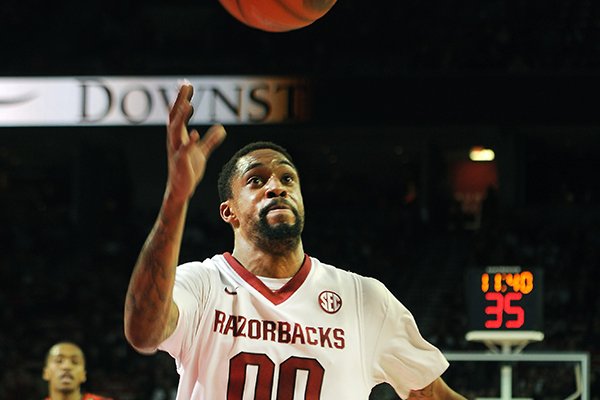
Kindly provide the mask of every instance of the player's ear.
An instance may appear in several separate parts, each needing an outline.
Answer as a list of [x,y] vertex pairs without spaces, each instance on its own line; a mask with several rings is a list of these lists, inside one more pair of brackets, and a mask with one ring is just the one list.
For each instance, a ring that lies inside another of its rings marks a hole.
[[230,200],[229,200],[222,202],[220,205],[220,215],[223,220],[227,223],[232,225],[236,223],[237,221],[236,214],[235,216],[235,211],[230,203]]
[[49,381],[50,379],[50,373],[47,366],[44,366],[42,373],[42,377],[44,381]]

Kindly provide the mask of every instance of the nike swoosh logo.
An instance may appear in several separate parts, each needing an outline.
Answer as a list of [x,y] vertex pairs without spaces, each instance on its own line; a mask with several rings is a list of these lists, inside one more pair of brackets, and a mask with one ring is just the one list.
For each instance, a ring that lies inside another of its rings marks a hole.
[[230,289],[229,287],[225,287],[224,289],[227,294],[232,295],[237,295],[237,291],[236,293],[235,289]]

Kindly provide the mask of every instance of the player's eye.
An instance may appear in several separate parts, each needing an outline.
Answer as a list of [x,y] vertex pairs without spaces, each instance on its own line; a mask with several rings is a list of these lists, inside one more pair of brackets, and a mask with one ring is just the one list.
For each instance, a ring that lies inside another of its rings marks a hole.
[[253,185],[259,185],[263,183],[263,179],[261,177],[257,176],[251,176],[247,181],[248,184]]

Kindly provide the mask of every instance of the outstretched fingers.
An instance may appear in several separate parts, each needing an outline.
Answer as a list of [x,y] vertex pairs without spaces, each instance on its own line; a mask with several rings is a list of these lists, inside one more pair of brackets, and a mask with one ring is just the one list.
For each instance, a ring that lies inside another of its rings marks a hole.
[[207,131],[204,136],[199,142],[200,147],[204,153],[207,159],[215,149],[222,143],[226,136],[226,132],[224,128],[221,124],[213,124]]
[[170,152],[172,152],[179,148],[182,144],[184,145],[188,143],[189,139],[188,137],[187,124],[193,113],[193,107],[190,101],[193,94],[193,87],[188,84],[183,84],[180,88],[176,99],[169,113],[168,136],[168,142],[167,144]]
[[184,83],[180,85],[178,93],[175,101],[170,111],[169,116],[169,120],[172,121],[175,117],[178,110],[178,106],[184,103],[189,103],[193,95],[193,86],[188,83]]

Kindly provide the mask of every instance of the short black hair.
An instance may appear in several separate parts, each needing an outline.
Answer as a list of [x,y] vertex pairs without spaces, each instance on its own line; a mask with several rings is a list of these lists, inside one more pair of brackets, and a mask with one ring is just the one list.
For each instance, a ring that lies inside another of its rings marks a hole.
[[293,166],[293,161],[291,156],[285,148],[275,143],[268,141],[256,141],[258,142],[253,142],[246,145],[240,149],[225,163],[220,172],[218,178],[218,190],[220,201],[222,202],[232,198],[232,193],[231,184],[232,178],[236,171],[238,160],[253,151],[261,149],[272,149],[282,154]]
[[47,366],[50,359],[52,350],[57,346],[62,345],[69,345],[77,348],[80,350],[84,364],[85,362],[85,353],[84,353],[82,348],[76,343],[72,341],[66,340],[64,340],[56,343],[50,347],[46,353],[45,364]]

